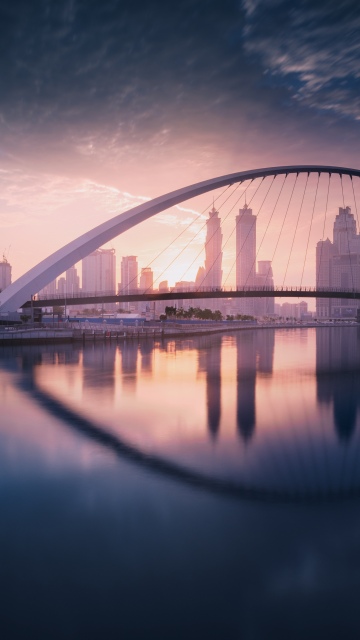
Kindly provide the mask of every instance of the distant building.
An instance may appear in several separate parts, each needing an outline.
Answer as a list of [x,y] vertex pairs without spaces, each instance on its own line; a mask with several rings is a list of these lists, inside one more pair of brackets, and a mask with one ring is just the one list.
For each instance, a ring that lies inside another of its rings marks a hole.
[[[172,306],[172,301],[165,300],[161,300],[156,302],[156,312],[158,317],[160,314],[164,314],[166,306]],[[169,281],[165,280],[159,283],[159,293],[167,293],[169,290],[168,282]]]
[[200,266],[197,273],[195,282],[196,286],[197,289],[202,286],[205,278],[205,268],[202,266]]
[[[120,274],[119,293],[127,294],[136,293],[138,290],[138,267],[137,256],[124,256],[122,259],[120,269]],[[138,308],[138,303],[124,302],[126,303],[120,303],[120,307],[127,311],[135,312]]]
[[44,287],[38,292],[39,298],[49,298],[54,297],[57,293],[57,282],[55,278],[54,280]]
[[312,314],[308,310],[308,304],[304,300],[299,303],[290,303],[286,302],[278,306],[280,306],[278,315],[283,318],[289,318],[299,320],[306,320],[310,319]]
[[[258,261],[258,271],[255,277],[256,285],[258,287],[265,287],[274,288],[272,265],[270,260]],[[264,297],[262,298],[256,298],[254,302],[256,316],[273,316],[275,313],[275,297]]]
[[[271,261],[267,260],[258,261],[258,272],[256,272],[256,223],[257,219],[250,208],[245,203],[244,208],[239,210],[239,214],[236,218],[236,286],[238,290],[247,287],[265,287],[274,288],[274,283]],[[274,297],[264,297],[262,298],[249,298],[239,299],[237,306],[239,312],[246,315],[265,316],[274,315]]]
[[120,270],[121,269],[120,277],[119,292],[126,294],[138,291],[138,264],[136,256],[125,256],[122,258]]
[[66,289],[66,278],[63,276],[59,278],[57,282],[57,294],[61,296],[65,297],[67,292]]
[[98,249],[82,260],[82,291],[95,294],[100,293],[105,293],[110,295],[116,293],[116,258],[114,249]]
[[[339,212],[335,219],[333,229],[333,243],[329,239],[317,242],[316,253],[316,288],[323,288],[360,289],[360,237],[357,233],[355,218],[351,212],[351,207],[339,207]],[[344,299],[336,299],[316,298],[316,313],[318,318],[338,318],[355,317],[360,306],[360,302],[356,300]]]
[[[153,282],[154,278],[152,269],[150,267],[146,267],[141,269],[140,278],[139,291],[145,293],[151,293],[153,290]],[[142,314],[146,313],[146,316],[152,319],[155,317],[155,312],[156,306],[155,302],[150,302],[144,301],[139,303],[139,308]]]
[[0,291],[4,290],[7,287],[11,284],[12,272],[12,268],[10,264],[6,259],[4,256],[3,259],[0,263]]
[[66,271],[65,275],[66,287],[66,291],[67,295],[73,296],[78,293],[79,293],[80,289],[80,279],[78,275],[76,267],[72,266]]
[[146,267],[141,269],[140,279],[140,283],[139,287],[140,291],[144,292],[148,292],[150,293],[153,289],[153,272],[151,268],[150,267]]
[[[97,295],[101,294],[110,295],[115,295],[116,291],[116,257],[114,249],[98,249],[90,254],[82,260],[82,291],[89,294]],[[106,303],[106,309],[109,311],[114,311],[116,307],[116,303]],[[104,308],[103,302],[98,304]]]
[[213,288],[221,288],[222,282],[222,237],[220,221],[218,212],[213,205],[212,209],[209,213],[209,217],[206,224],[207,228],[205,247],[205,274],[203,282],[203,286]]

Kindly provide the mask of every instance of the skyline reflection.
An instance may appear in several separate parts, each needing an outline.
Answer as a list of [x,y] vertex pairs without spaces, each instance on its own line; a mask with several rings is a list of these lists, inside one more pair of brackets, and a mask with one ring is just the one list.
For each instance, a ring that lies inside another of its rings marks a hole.
[[[360,330],[352,327],[345,332],[337,328],[320,328],[310,331],[247,330],[227,335],[210,335],[160,342],[144,341],[51,347],[19,347],[0,353],[0,363],[4,370],[21,372],[21,388],[48,407],[64,421],[87,425],[84,434],[99,433],[99,441],[114,443],[115,449],[137,451],[136,457],[157,457],[211,476],[213,471],[218,479],[258,488],[266,486],[268,491],[327,492],[344,481],[343,444],[347,445],[348,478],[343,489],[360,484],[360,475],[357,471],[358,431]],[[52,456],[56,444],[51,445]]]
[[331,327],[327,331],[319,330],[316,335],[316,363],[317,397],[319,403],[328,406],[332,406],[335,430],[340,442],[349,443],[355,434],[358,410],[360,406],[360,378],[359,374],[360,360],[360,327],[351,327],[350,331],[343,332],[341,327]]

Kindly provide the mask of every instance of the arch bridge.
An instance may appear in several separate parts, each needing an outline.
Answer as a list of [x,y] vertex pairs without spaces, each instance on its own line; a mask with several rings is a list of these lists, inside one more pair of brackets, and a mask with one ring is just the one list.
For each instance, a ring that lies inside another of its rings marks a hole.
[[[225,186],[261,178],[304,174],[323,174],[343,176],[354,177],[360,177],[360,170],[342,167],[321,165],[294,165],[265,168],[238,172],[203,181],[163,195],[120,214],[78,237],[39,263],[0,293],[0,313],[15,311],[19,308],[30,304],[34,294],[92,252],[121,234],[155,215],[187,200]],[[188,298],[233,297],[311,297],[358,298],[359,293],[353,289],[330,290],[323,292],[301,286],[300,290],[266,288],[261,291],[253,288],[230,292],[224,289],[213,291],[192,291],[171,292],[162,295],[170,297],[151,298],[151,294],[136,299],[161,299],[171,300]],[[123,296],[113,296],[111,301],[127,301],[135,299]],[[59,297],[54,304],[64,304],[65,299]],[[71,298],[67,296],[66,304],[71,304]],[[72,304],[79,304],[79,300],[74,298]],[[39,306],[38,301],[33,300],[33,304]],[[50,307],[50,299],[46,303]],[[83,298],[80,303],[86,303]]]

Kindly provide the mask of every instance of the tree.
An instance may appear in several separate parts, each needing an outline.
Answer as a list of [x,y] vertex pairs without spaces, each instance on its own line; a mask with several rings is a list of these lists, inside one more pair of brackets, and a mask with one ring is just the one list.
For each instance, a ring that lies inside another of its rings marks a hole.
[[165,308],[165,312],[166,316],[170,317],[172,316],[176,316],[177,308],[173,306],[166,306]]

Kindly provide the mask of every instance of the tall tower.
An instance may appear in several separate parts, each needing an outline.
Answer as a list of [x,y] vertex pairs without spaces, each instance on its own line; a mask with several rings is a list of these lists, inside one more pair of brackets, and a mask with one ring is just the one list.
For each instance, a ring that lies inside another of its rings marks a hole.
[[[119,289],[119,293],[128,294],[133,292],[137,292],[138,288],[138,267],[137,256],[123,256],[121,264],[121,268]],[[136,311],[138,307],[138,303],[133,303],[128,302],[122,303],[119,306],[127,311]]]
[[351,212],[351,208],[347,206],[346,208],[339,207],[339,212],[335,219],[333,231],[334,244],[339,255],[347,255],[351,252],[350,249],[352,241],[356,238],[356,222],[352,213]]
[[79,292],[80,288],[79,276],[78,276],[76,267],[72,265],[66,272],[66,288],[67,294],[71,295],[75,294]]
[[121,272],[120,277],[121,281],[119,287],[119,292],[126,294],[132,291],[137,291],[138,287],[138,264],[136,256],[126,256],[122,258],[121,267]]
[[[327,238],[325,241],[318,241],[316,248],[316,287],[323,288],[329,288],[332,284],[332,257],[337,254],[336,246]],[[332,314],[332,299],[318,298],[316,300],[316,313],[318,318],[329,318]]]
[[[258,262],[258,271],[256,275],[256,282],[257,286],[273,288],[274,284],[272,265],[271,260],[262,260]],[[272,316],[275,312],[275,297],[264,297],[255,299],[254,303],[255,309],[255,314],[258,316]]]
[[209,217],[207,221],[207,230],[205,248],[205,275],[203,283],[203,286],[215,288],[220,288],[222,283],[222,236],[219,215],[214,206],[209,213]]
[[6,260],[5,255],[0,263],[0,291],[1,291],[11,284],[11,273],[12,269],[10,263]]
[[150,267],[146,267],[141,269],[140,280],[140,290],[146,292],[147,290],[152,291],[153,287],[153,272],[151,268]]
[[251,286],[255,284],[256,235],[256,216],[252,214],[252,210],[245,204],[243,209],[239,209],[239,214],[236,218],[236,287]]
[[[240,289],[245,286],[250,287],[256,284],[255,264],[256,258],[256,217],[250,208],[245,204],[243,209],[239,209],[239,214],[236,218],[236,286]],[[254,312],[254,299],[248,298],[239,300],[239,309],[241,313],[252,315]]]
[[102,293],[115,294],[116,288],[116,258],[114,249],[98,249],[82,260],[82,287],[83,291],[91,293]]

